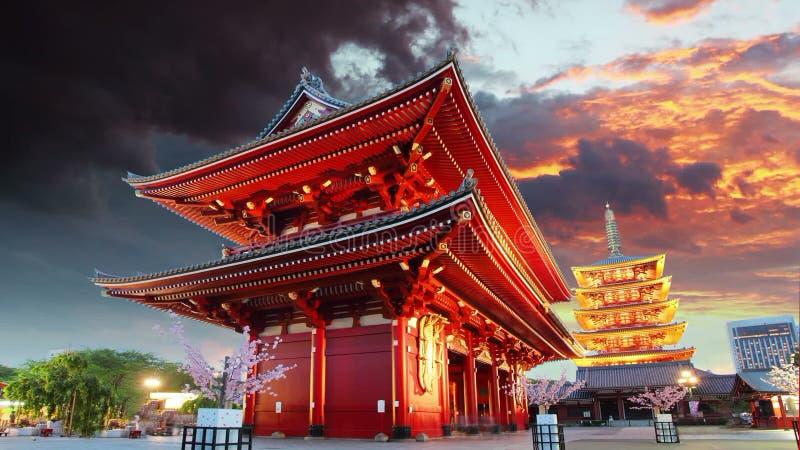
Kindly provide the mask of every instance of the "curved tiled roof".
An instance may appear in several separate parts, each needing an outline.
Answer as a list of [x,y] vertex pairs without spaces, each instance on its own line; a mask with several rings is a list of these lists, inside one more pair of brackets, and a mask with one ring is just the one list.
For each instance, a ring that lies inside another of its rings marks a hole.
[[769,378],[768,371],[740,371],[738,374],[743,381],[751,388],[755,391],[761,393],[783,393],[782,389],[764,380]]
[[634,261],[638,260],[652,257],[658,255],[638,256],[623,256],[616,256],[607,258],[596,262],[591,264],[591,266],[595,266],[616,264],[621,263]]
[[586,382],[584,389],[595,390],[617,388],[628,388],[661,387],[675,384],[680,375],[682,370],[694,368],[689,360],[677,361],[609,366],[579,367],[576,376],[576,380],[582,380]]
[[455,63],[454,54],[449,56],[428,70],[419,73],[405,82],[374,96],[357,103],[344,107],[329,114],[304,123],[296,127],[283,130],[234,147],[210,157],[164,172],[147,176],[139,176],[123,179],[129,183],[141,183],[159,180],[213,163],[252,149],[256,147],[281,138],[285,136],[314,126],[323,121],[329,120],[346,114],[403,90],[420,80],[436,72],[451,63]]
[[382,216],[350,225],[345,225],[328,230],[313,231],[286,242],[247,252],[243,252],[216,260],[185,267],[131,277],[115,277],[95,270],[96,275],[106,275],[90,278],[94,284],[113,284],[137,282],[166,277],[225,265],[236,262],[243,261],[272,254],[300,248],[312,243],[319,244],[329,240],[336,239],[356,234],[385,225],[402,221],[410,217],[421,214],[472,193],[477,183],[477,179],[471,177],[471,173],[469,173],[457,190],[430,202],[408,210]]
[[701,371],[696,371],[700,382],[699,382],[695,391],[699,395],[728,395],[732,393],[736,387],[737,375],[735,374],[727,374],[719,375]]

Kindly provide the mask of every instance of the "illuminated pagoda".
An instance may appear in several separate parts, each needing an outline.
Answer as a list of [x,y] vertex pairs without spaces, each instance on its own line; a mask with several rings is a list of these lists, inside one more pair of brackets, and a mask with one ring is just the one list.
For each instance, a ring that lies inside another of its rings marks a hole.
[[572,296],[550,250],[488,133],[469,94],[454,55],[432,69],[374,98],[352,105],[330,96],[319,78],[304,69],[298,87],[256,140],[189,166],[150,176],[130,176],[125,180],[142,196],[233,242],[219,260],[147,275],[116,277],[99,274],[92,280],[109,295],[235,330],[249,326],[253,338],[271,342],[273,336],[281,336],[275,359],[267,364],[297,364],[287,377],[270,385],[277,396],[259,394],[246,398],[245,423],[253,423],[258,435],[280,430],[290,436],[372,437],[381,432],[403,439],[421,433],[440,437],[456,426],[473,433],[490,424],[515,429],[528,422],[525,395],[503,387],[513,385],[530,368],[544,361],[581,357],[583,350],[549,306]]
[[573,312],[583,331],[573,333],[575,337],[586,349],[594,353],[574,360],[579,367],[616,365],[690,360],[695,348],[665,349],[679,341],[686,327],[686,322],[672,322],[680,301],[668,298],[671,276],[663,276],[665,254],[642,257],[623,256],[620,236],[613,212],[607,203],[605,212],[606,232],[610,257],[587,266],[580,266],[571,268],[579,286],[576,290],[576,298],[581,308]]

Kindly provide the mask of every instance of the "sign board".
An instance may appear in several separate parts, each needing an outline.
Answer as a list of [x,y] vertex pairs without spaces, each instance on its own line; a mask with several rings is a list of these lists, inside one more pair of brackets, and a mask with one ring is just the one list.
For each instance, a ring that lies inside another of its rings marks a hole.
[[553,414],[539,414],[535,417],[537,417],[537,425],[548,425],[552,424],[553,425],[557,424],[557,415]]
[[377,403],[377,412],[380,413],[385,413],[386,408],[385,404],[385,400],[378,400]]
[[282,413],[282,402],[280,401],[276,401],[275,406],[275,412],[278,413]]

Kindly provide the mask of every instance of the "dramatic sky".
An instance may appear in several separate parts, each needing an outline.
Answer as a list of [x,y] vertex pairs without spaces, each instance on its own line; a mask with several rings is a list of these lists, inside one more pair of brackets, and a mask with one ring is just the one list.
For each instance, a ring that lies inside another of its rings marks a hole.
[[[602,206],[608,200],[617,214],[625,255],[644,255],[666,252],[673,296],[682,299],[677,319],[689,322],[681,345],[698,347],[694,365],[720,372],[733,371],[724,327],[727,320],[775,314],[798,314],[800,275],[800,11],[795,0],[741,1],[733,0],[505,1],[366,0],[345,2],[236,2],[235,7],[212,2],[13,2],[4,11],[0,96],[6,112],[0,125],[4,161],[0,168],[2,259],[0,306],[0,364],[16,366],[30,358],[41,359],[52,349],[132,348],[179,360],[179,349],[153,331],[153,323],[167,324],[165,314],[119,299],[104,298],[88,280],[95,268],[114,274],[150,272],[219,258],[222,240],[134,194],[120,179],[128,172],[150,174],[187,164],[254,138],[296,86],[303,65],[323,77],[331,94],[355,102],[405,80],[443,58],[448,48],[457,47],[464,74],[480,111],[572,286],[571,268],[607,257]],[[235,333],[195,323],[187,331],[217,357],[237,341]],[[570,329],[578,328],[571,314],[575,302],[556,307]]]

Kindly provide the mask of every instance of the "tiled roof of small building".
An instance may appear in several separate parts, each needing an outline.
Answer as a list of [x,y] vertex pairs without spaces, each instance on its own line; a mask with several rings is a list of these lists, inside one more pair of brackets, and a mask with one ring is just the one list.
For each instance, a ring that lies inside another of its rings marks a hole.
[[595,390],[618,388],[633,388],[658,387],[676,384],[682,370],[693,369],[691,362],[686,360],[684,361],[677,361],[611,366],[601,366],[579,367],[577,371],[576,379],[587,381],[584,389]]
[[699,395],[722,395],[731,394],[734,390],[736,385],[737,375],[735,374],[727,374],[719,375],[706,372],[696,371],[699,379],[700,380],[695,391]]
[[[670,385],[675,385],[681,376],[681,371],[688,369],[693,371],[699,380],[694,393],[698,395],[728,395],[734,392],[737,381],[737,374],[717,374],[694,368],[689,360],[626,365],[588,367],[578,368],[576,380],[586,380],[586,386],[579,391],[588,391],[618,388],[655,388]],[[583,393],[574,393],[567,399],[582,399]],[[764,392],[776,392],[774,388]],[[755,386],[751,385],[754,389],[758,390]]]
[[578,389],[565,398],[563,400],[592,400],[592,391],[585,389]]
[[763,380],[769,378],[768,371],[743,371],[738,373],[738,374],[743,381],[755,391],[761,393],[778,393],[783,392],[779,388]]

